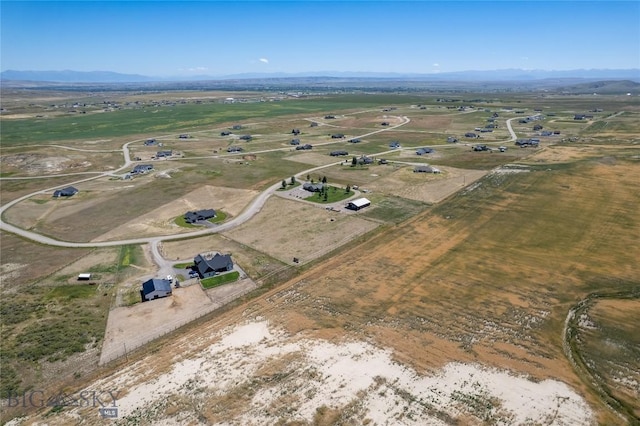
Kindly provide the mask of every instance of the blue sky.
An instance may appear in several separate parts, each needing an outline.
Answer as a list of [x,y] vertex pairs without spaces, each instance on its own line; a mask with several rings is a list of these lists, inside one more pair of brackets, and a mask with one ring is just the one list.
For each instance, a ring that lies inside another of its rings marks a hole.
[[423,73],[515,68],[553,70],[604,68],[640,68],[640,1],[635,1],[354,1],[202,1],[188,2],[166,1],[71,1],[5,1],[0,2],[0,69],[43,70],[112,71],[156,76],[219,75],[254,73],[333,71]]

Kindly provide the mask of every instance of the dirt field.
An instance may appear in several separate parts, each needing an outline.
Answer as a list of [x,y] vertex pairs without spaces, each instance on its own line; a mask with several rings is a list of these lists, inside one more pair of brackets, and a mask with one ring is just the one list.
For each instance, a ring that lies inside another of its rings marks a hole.
[[257,194],[257,191],[208,186],[204,186],[183,196],[170,203],[138,217],[93,240],[95,242],[131,238],[135,236],[169,235],[192,230],[191,228],[181,228],[173,222],[176,216],[182,215],[188,211],[212,208],[226,212],[229,219],[240,213]]
[[189,285],[174,289],[172,296],[130,306],[112,309],[109,313],[100,359],[100,365],[124,355],[130,351],[220,307],[232,300],[239,294],[243,294],[255,288],[253,281],[248,278],[240,281],[204,291],[200,285],[194,282]]
[[286,263],[292,264],[293,257],[299,258],[301,263],[305,263],[316,258],[377,227],[377,223],[354,216],[328,211],[321,205],[312,205],[283,199],[279,197],[271,197],[260,212],[250,221],[224,234],[230,238],[252,247]]

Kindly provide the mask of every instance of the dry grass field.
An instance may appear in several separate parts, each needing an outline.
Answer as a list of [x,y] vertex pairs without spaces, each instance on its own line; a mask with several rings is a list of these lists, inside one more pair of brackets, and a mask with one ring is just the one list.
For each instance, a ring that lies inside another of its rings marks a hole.
[[[518,149],[511,145],[506,153],[472,152],[466,144],[445,145],[447,139],[484,124],[492,109],[500,111],[500,123],[516,114],[501,107],[517,101],[528,115],[545,99],[513,96],[465,113],[447,109],[425,95],[426,109],[418,109],[419,97],[381,96],[385,101],[374,107],[370,97],[323,98],[305,113],[303,101],[292,101],[291,114],[276,114],[288,104],[274,101],[271,114],[265,105],[220,105],[216,94],[175,93],[178,106],[154,106],[166,100],[161,94],[149,94],[146,117],[169,117],[168,108],[182,109],[185,122],[140,122],[148,135],[137,129],[124,137],[130,123],[102,136],[82,129],[60,142],[68,115],[50,125],[57,144],[86,148],[89,141],[108,140],[109,150],[133,139],[132,152],[150,156],[156,149],[141,146],[146,137],[155,136],[184,155],[174,160],[154,162],[155,172],[127,181],[105,178],[82,183],[81,192],[69,199],[55,200],[48,194],[37,195],[5,211],[3,221],[69,241],[98,241],[181,232],[170,221],[187,210],[213,207],[235,217],[259,191],[310,167],[335,162],[327,153],[335,148],[371,154],[387,150],[390,140],[400,140],[403,147],[439,144],[434,155],[416,158],[411,150],[384,156],[399,163],[356,168],[334,166],[312,173],[314,180],[326,175],[330,183],[360,185],[374,205],[353,215],[329,211],[323,207],[273,196],[256,216],[236,229],[217,235],[160,243],[165,260],[184,264],[201,252],[228,252],[249,277],[246,296],[106,365],[98,367],[99,353],[142,342],[220,305],[229,294],[182,287],[174,298],[128,307],[123,299],[155,271],[147,247],[127,245],[108,249],[61,249],[32,243],[2,231],[1,241],[3,389],[42,389],[49,393],[100,389],[118,392],[119,424],[279,424],[298,425],[373,424],[488,424],[621,425],[638,421],[640,355],[636,330],[640,288],[639,158],[637,106],[603,98],[606,111],[589,122],[573,122],[573,114],[593,108],[592,99],[552,97],[544,107],[560,113],[544,127],[562,129],[562,137],[547,141],[538,149]],[[50,159],[38,133],[34,140],[1,155],[3,177],[29,176],[34,163],[45,174],[48,161],[79,172],[119,166],[121,153],[100,154],[52,148]],[[32,416],[9,424],[105,424],[94,407],[57,406],[31,410],[3,410],[2,422],[20,413]],[[302,128],[301,143],[329,142],[331,133],[362,134],[404,115],[412,117],[409,125],[367,137],[361,145],[340,142],[305,152],[249,152],[286,147],[292,128]],[[72,177],[2,181],[2,203],[22,195],[75,181]],[[255,137],[241,157],[204,158],[230,144],[218,132],[237,123]],[[411,162],[429,163],[442,170],[440,174],[413,173]],[[74,277],[85,270],[94,273],[95,282],[79,286]],[[105,112],[121,118],[146,116],[132,105],[131,111]],[[36,107],[21,109],[12,101],[18,117],[36,112]],[[59,102],[58,93],[44,93],[42,101]],[[128,95],[121,101],[142,103],[143,95]],[[505,140],[504,128],[485,140]],[[529,125],[517,127],[518,135],[532,135]],[[190,133],[191,139],[177,140],[178,133]],[[84,117],[97,121],[98,110]],[[321,124],[311,129],[309,119]]]

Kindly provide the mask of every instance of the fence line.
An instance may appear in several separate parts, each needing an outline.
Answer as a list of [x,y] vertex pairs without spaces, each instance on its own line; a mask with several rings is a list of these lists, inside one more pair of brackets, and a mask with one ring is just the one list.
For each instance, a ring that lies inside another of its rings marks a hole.
[[143,346],[196,320],[222,307],[232,301],[247,294],[255,289],[255,286],[252,286],[224,298],[223,298],[200,310],[188,318],[166,324],[161,329],[132,346],[127,346],[125,342],[122,343],[122,348],[116,348],[106,353],[102,353],[100,358],[99,365],[103,365],[128,355],[131,352]]

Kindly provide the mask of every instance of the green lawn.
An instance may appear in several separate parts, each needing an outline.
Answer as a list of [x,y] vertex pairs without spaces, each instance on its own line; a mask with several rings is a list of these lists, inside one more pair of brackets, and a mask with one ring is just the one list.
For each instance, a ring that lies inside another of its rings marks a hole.
[[240,275],[238,271],[234,271],[220,275],[217,275],[213,277],[207,278],[201,280],[201,284],[204,289],[208,289],[216,287],[228,283],[238,280],[239,276]]
[[342,188],[326,185],[326,192],[317,192],[312,196],[306,199],[306,201],[310,201],[322,204],[327,204],[336,202],[344,200],[354,195],[356,193],[351,190],[347,192]]

